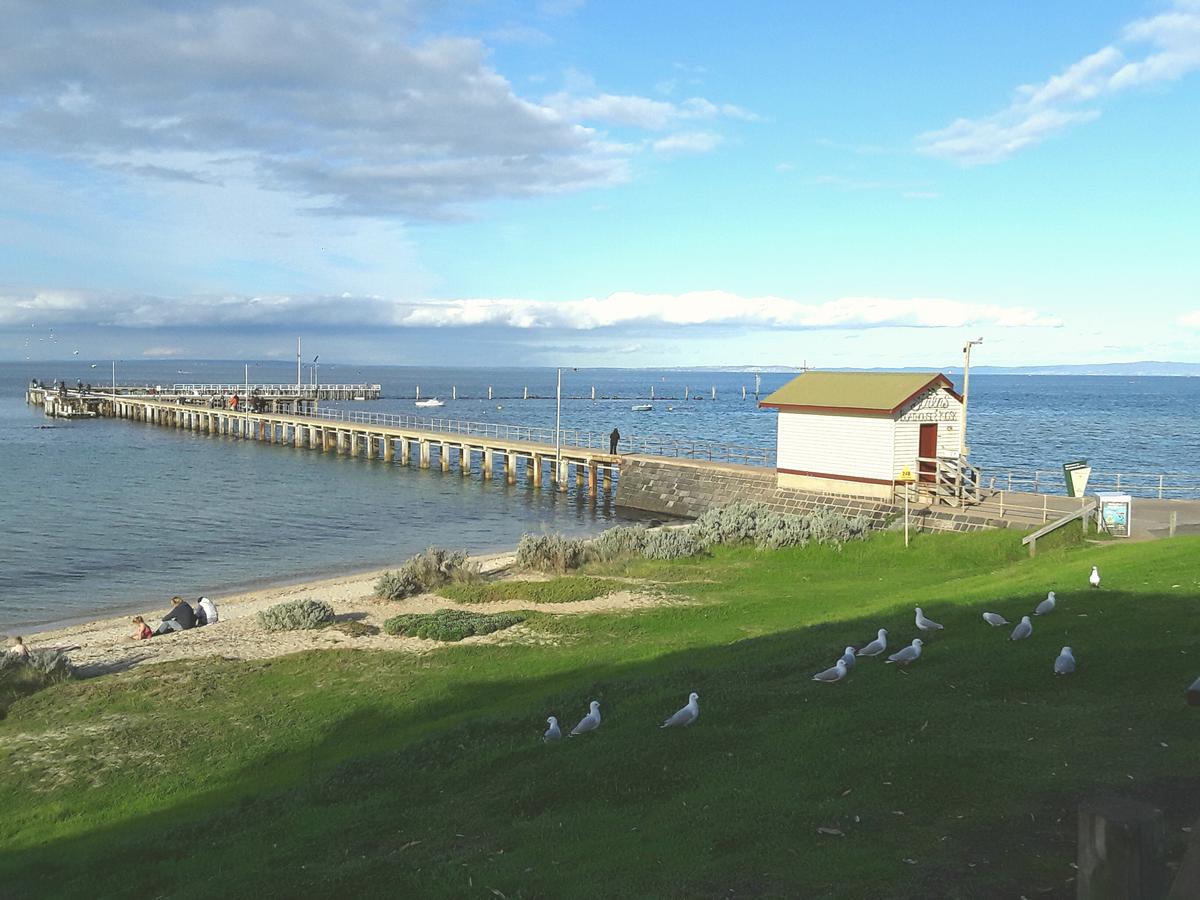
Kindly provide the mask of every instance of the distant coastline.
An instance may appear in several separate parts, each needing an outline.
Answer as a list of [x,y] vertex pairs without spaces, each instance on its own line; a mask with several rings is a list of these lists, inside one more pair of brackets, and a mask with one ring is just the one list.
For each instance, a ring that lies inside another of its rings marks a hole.
[[[1003,366],[972,365],[972,374],[1068,376],[1161,377],[1200,377],[1200,363],[1160,361],[1137,361],[1100,364],[1073,364],[1007,367]],[[766,374],[785,374],[806,371],[802,366],[764,366],[742,365],[738,366],[707,366],[663,367],[663,371],[734,372],[756,372]],[[962,365],[931,366],[873,367],[868,368],[811,366],[826,371],[867,371],[914,372],[938,370],[947,373],[961,373]]]

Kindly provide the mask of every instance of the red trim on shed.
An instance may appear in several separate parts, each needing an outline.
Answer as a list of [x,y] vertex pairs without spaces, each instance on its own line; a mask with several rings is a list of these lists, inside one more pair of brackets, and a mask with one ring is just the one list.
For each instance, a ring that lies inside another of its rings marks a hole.
[[859,483],[887,485],[895,484],[893,480],[887,479],[880,479],[867,477],[816,472],[781,468],[776,468],[777,474],[787,474]]

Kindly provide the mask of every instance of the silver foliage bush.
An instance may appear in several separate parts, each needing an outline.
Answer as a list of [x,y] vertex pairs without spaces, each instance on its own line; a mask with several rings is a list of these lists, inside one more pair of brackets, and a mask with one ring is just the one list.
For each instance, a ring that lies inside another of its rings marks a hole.
[[0,651],[0,673],[21,668],[27,668],[52,681],[73,677],[75,673],[74,667],[67,655],[55,649],[38,649],[29,651],[26,657]]
[[270,632],[312,629],[318,628],[332,621],[335,615],[333,608],[326,602],[304,599],[277,604],[257,613],[257,619],[261,627]]
[[428,592],[449,582],[465,582],[478,581],[480,577],[477,565],[470,562],[466,551],[431,547],[406,561],[399,569],[383,573],[375,584],[376,595],[380,598],[393,601]]
[[729,505],[708,510],[690,527],[696,531],[698,538],[713,544],[732,544],[752,542],[761,549],[776,549],[793,546],[804,546],[811,542],[838,546],[849,541],[864,539],[869,531],[869,522],[861,516],[847,516],[828,507],[818,507],[803,514],[783,514],[773,511],[764,504],[739,501]]
[[609,561],[630,555],[640,555],[650,531],[642,526],[617,526],[606,530],[594,541],[593,546],[598,558],[603,561]]
[[544,535],[526,534],[521,538],[517,549],[516,562],[519,567],[536,571],[560,574],[579,567],[595,558],[596,552],[591,542],[581,539],[570,538],[559,535]]
[[695,556],[705,553],[710,544],[695,533],[691,527],[657,530],[647,532],[641,550],[641,555],[648,559],[659,560],[670,560]]

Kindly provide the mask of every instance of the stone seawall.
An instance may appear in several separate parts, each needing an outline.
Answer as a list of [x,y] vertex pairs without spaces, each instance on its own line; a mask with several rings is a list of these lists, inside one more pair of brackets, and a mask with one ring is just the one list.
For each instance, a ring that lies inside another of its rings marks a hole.
[[[903,506],[874,498],[811,492],[777,487],[774,469],[681,459],[627,456],[622,458],[617,487],[617,506],[673,517],[696,518],[710,508],[738,501],[759,502],[781,513],[800,514],[822,506],[849,516],[864,516],[875,527],[882,527],[902,513]],[[914,508],[911,521],[914,528],[933,531],[974,531],[1007,526],[1003,520],[974,516],[949,509]]]

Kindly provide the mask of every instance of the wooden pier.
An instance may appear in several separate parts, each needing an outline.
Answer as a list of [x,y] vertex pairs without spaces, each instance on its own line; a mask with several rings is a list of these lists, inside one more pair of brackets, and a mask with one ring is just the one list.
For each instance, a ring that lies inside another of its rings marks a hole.
[[437,465],[445,474],[454,471],[465,477],[478,472],[484,481],[499,477],[514,485],[522,473],[533,487],[541,488],[547,479],[561,491],[566,491],[573,477],[578,492],[586,490],[587,496],[610,495],[621,458],[589,447],[561,446],[500,436],[455,433],[387,423],[389,417],[341,412],[307,415],[276,411],[255,412],[218,408],[171,398],[119,396],[105,398],[100,411],[103,415],[217,436],[228,436],[324,452],[415,465],[425,470]]

